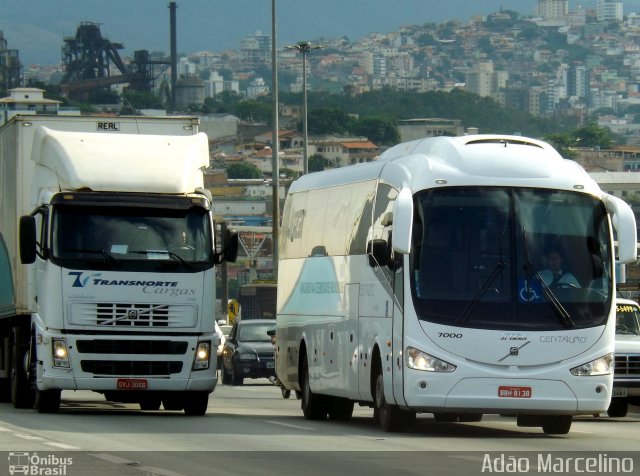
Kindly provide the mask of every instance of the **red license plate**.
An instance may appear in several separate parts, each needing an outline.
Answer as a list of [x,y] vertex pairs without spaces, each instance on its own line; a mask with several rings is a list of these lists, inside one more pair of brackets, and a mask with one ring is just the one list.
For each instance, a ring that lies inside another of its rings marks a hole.
[[532,387],[510,386],[498,386],[498,396],[502,398],[531,398],[532,394]]
[[117,379],[117,390],[143,390],[147,389],[147,379]]

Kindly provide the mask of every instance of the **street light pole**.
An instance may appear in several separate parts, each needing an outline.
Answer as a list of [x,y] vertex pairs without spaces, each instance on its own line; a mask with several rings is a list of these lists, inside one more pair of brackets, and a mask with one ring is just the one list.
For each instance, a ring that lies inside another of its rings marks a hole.
[[302,55],[303,63],[303,174],[308,174],[308,125],[307,102],[307,74],[306,69],[308,53],[312,50],[322,48],[321,46],[317,45],[312,46],[310,42],[306,41],[301,41],[295,45],[285,47],[289,49],[294,49]]
[[278,262],[279,258],[278,249],[279,233],[280,215],[279,192],[279,124],[278,120],[279,116],[278,85],[277,60],[276,21],[276,0],[272,0],[272,103],[273,115],[272,146],[272,233],[273,278],[277,283],[278,275]]

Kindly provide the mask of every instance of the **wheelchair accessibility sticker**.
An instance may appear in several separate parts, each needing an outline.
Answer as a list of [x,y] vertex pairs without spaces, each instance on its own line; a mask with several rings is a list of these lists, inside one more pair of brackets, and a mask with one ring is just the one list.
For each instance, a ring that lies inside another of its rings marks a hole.
[[523,278],[518,279],[518,286],[519,302],[537,302],[541,301],[543,296],[542,291],[541,285],[539,281],[535,279]]

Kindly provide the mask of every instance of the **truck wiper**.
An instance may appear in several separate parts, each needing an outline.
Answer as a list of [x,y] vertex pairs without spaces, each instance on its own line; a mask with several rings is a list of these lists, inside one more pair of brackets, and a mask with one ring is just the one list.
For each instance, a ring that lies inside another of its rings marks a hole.
[[502,258],[502,255],[491,273],[466,307],[458,319],[457,325],[463,324],[467,319],[482,297],[486,292],[489,288],[500,272],[505,268],[506,264]]
[[524,239],[524,270],[528,278],[537,280],[540,284],[542,288],[542,291],[546,299],[550,304],[561,321],[567,327],[576,327],[575,323],[568,312],[551,289],[537,271],[533,271],[533,264],[530,262],[528,254],[527,237],[525,228],[523,226],[522,230]]
[[135,254],[143,254],[147,255],[152,254],[162,254],[166,255],[175,260],[179,262],[183,265],[193,270],[193,265],[184,259],[179,255],[171,251],[167,250],[133,250],[128,253]]
[[103,256],[108,261],[115,265],[119,265],[120,263],[113,255],[104,249],[69,249],[67,250],[63,250],[63,252],[87,253],[92,254],[99,254]]

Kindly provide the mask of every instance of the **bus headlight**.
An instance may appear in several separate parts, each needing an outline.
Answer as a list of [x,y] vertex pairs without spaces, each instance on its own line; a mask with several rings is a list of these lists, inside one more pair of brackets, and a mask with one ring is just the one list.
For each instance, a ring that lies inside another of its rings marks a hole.
[[198,343],[196,350],[194,362],[193,366],[193,370],[203,370],[209,368],[210,357],[211,341],[203,341]]
[[576,376],[592,376],[607,375],[613,373],[613,367],[614,359],[613,352],[599,358],[571,369],[570,373]]
[[456,366],[432,356],[412,347],[407,347],[406,352],[406,363],[409,368],[423,371],[438,372],[453,372],[456,368]]
[[53,368],[70,368],[70,363],[69,359],[67,343],[65,338],[52,338],[52,346]]

